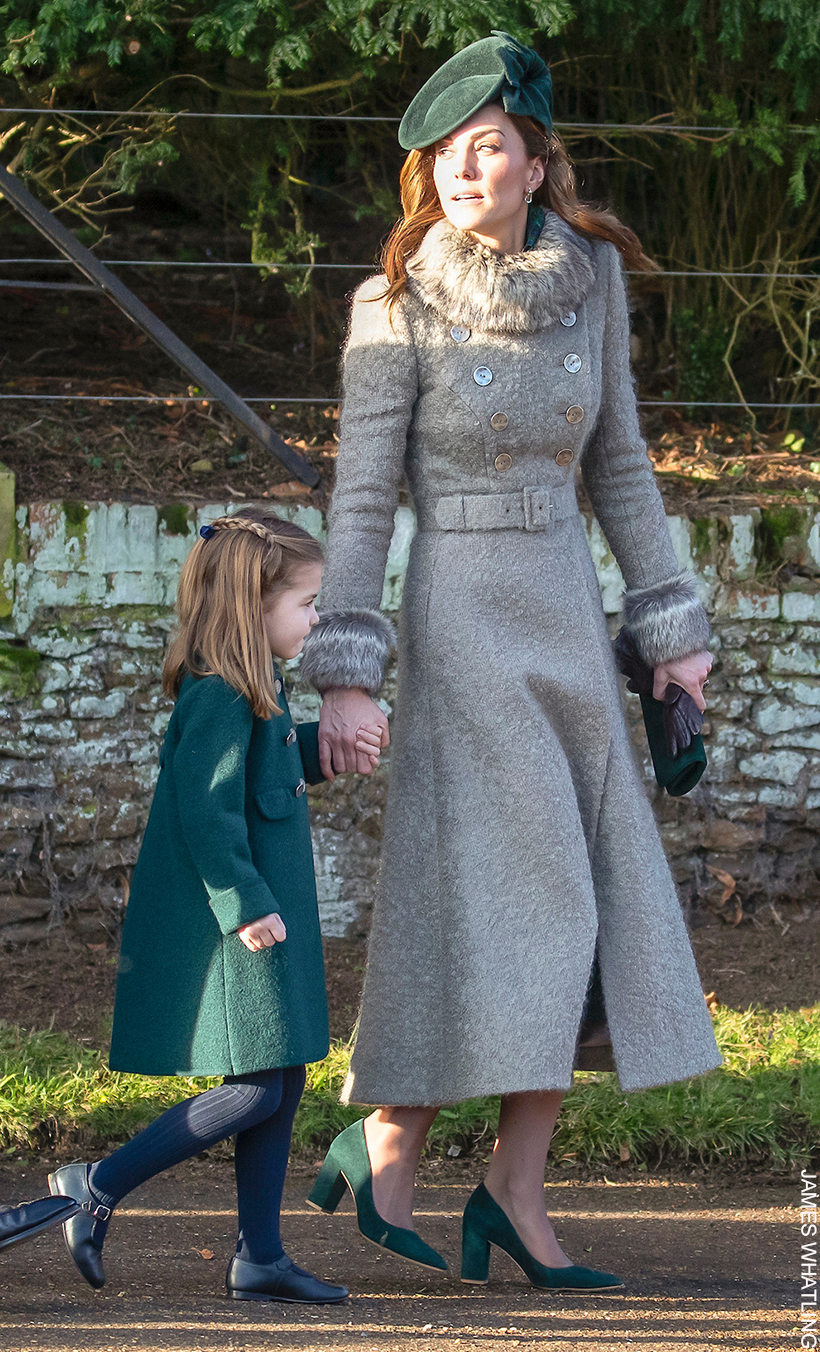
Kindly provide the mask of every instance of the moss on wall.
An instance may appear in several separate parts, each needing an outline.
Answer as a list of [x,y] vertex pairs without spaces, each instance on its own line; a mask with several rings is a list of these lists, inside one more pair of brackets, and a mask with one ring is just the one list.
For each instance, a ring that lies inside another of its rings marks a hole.
[[192,532],[192,526],[190,515],[190,510],[185,503],[171,503],[157,509],[158,524],[164,528],[166,534],[173,535],[186,536]]
[[0,640],[0,690],[11,698],[25,698],[35,694],[39,687],[39,666],[41,658],[37,652],[24,645]]
[[798,561],[804,549],[811,523],[809,515],[799,507],[791,505],[761,509],[759,524],[755,527],[755,550],[758,562],[758,573],[762,575],[771,574],[785,562]]

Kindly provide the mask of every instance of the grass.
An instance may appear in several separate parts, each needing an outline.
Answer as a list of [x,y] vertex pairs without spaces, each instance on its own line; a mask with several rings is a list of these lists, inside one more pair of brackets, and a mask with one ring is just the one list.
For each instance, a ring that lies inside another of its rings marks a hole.
[[[820,1007],[797,1011],[715,1010],[715,1032],[724,1057],[724,1067],[704,1077],[676,1085],[625,1095],[612,1075],[580,1074],[565,1102],[553,1146],[552,1159],[598,1166],[629,1159],[635,1164],[695,1160],[704,1164],[744,1161],[779,1167],[809,1160],[820,1142]],[[102,1054],[52,1030],[29,1032],[0,1023],[0,1149],[10,1153],[58,1147],[80,1154],[99,1152],[133,1133],[170,1105],[216,1082],[198,1079],[141,1077],[108,1071]],[[350,1047],[336,1042],[326,1060],[309,1068],[308,1086],[298,1114],[294,1135],[295,1150],[321,1152],[336,1132],[362,1114],[362,1109],[341,1106],[337,1098],[347,1069]],[[430,1137],[430,1151],[442,1154],[455,1144],[463,1150],[491,1145],[499,1100],[481,1099],[442,1109]]]

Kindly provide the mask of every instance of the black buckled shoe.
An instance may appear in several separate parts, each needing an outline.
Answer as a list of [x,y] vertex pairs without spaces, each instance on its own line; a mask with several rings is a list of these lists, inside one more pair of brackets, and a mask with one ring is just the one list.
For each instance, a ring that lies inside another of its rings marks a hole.
[[88,1181],[89,1164],[78,1163],[61,1167],[48,1176],[49,1189],[53,1196],[68,1196],[76,1199],[80,1209],[64,1225],[64,1237],[69,1253],[78,1269],[88,1283],[97,1290],[106,1282],[102,1259],[102,1248],[108,1222],[112,1213],[111,1209],[97,1200],[91,1191]]
[[48,1197],[23,1203],[17,1207],[0,1209],[0,1249],[30,1239],[55,1225],[64,1223],[79,1211],[78,1203],[71,1197],[62,1196],[58,1198]]
[[230,1262],[226,1278],[226,1285],[229,1298],[236,1300],[318,1304],[340,1303],[347,1299],[349,1292],[347,1288],[326,1283],[294,1264],[286,1254],[276,1262],[265,1265],[257,1265],[235,1257]]

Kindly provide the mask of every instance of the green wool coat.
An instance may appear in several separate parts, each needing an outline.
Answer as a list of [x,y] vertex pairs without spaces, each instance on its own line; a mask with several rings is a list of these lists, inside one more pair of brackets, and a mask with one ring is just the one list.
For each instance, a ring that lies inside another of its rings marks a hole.
[[[294,1065],[321,1059],[328,1051],[327,1003],[305,783],[323,779],[318,760],[317,723],[293,726],[284,696],[279,697],[284,712],[264,720],[254,715],[247,700],[216,675],[198,679],[186,675],[164,739],[157,785],[133,881],[123,935],[110,1058],[111,1069],[148,1074],[226,1075]],[[241,926],[276,911],[288,929],[285,942],[251,953],[235,933]]]

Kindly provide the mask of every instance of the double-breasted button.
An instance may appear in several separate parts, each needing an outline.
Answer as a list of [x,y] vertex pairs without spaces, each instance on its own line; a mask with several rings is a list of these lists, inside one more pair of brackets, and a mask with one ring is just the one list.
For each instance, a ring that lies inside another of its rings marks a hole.
[[289,746],[293,745],[297,739],[297,734],[295,728],[291,728],[287,735],[285,739],[285,744]]
[[570,310],[565,314],[560,316],[560,323],[565,327],[572,327],[576,322],[577,318],[576,311]]
[[487,366],[478,366],[473,373],[473,380],[480,386],[485,386],[492,382],[493,378],[493,372]]
[[450,335],[453,340],[459,343],[465,342],[471,338],[471,328],[461,325],[453,325],[450,330]]
[[500,411],[493,414],[490,420],[491,427],[497,431],[503,431],[508,425],[509,420],[507,415]]
[[510,469],[513,463],[512,456],[505,452],[500,454],[495,458],[494,465],[496,470],[500,472],[504,472]]
[[569,353],[564,359],[563,364],[565,368],[569,373],[574,374],[580,370],[582,365],[582,359],[577,353]]
[[581,422],[585,415],[584,408],[578,405],[573,405],[568,408],[565,415],[567,420],[570,424],[576,424]]
[[556,454],[555,459],[556,463],[560,466],[567,466],[574,460],[574,451],[569,448],[563,448]]
[[295,793],[297,797],[301,796],[305,793],[306,789],[306,784],[304,779],[300,779],[295,789]]

